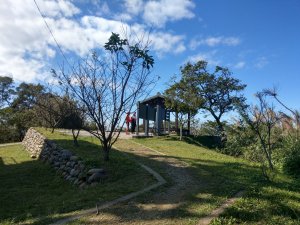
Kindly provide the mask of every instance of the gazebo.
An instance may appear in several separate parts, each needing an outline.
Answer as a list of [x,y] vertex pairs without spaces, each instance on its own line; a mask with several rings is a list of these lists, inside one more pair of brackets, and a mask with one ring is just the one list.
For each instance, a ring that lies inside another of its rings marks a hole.
[[139,119],[143,119],[144,128],[145,136],[149,136],[149,121],[154,121],[154,126],[153,133],[157,135],[165,134],[170,133],[170,112],[167,108],[166,110],[165,102],[165,98],[162,94],[158,92],[157,94],[151,97],[137,103],[137,130],[136,134],[139,135],[139,129],[140,125],[139,123]]

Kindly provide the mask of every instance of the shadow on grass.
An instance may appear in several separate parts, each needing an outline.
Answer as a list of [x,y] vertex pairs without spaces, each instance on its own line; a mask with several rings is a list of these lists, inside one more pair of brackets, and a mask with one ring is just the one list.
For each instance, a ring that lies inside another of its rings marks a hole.
[[186,136],[185,138],[184,136],[184,141],[190,144],[191,144],[202,147],[206,147],[210,149],[213,149],[218,147],[220,142],[220,137],[216,136]]
[[[184,141],[189,144],[195,145],[199,147],[205,147],[210,149],[214,149],[218,147],[219,146],[218,143],[220,143],[219,137],[217,136],[195,136],[191,135],[189,136],[183,136],[183,141]],[[161,138],[167,141],[179,141],[180,137],[176,135],[174,136],[162,136]],[[158,136],[157,138],[159,138]]]
[[[130,223],[146,221],[162,221],[167,220],[171,221],[182,220],[196,221],[201,217],[206,215],[226,198],[232,195],[240,189],[245,189],[249,191],[244,200],[245,205],[251,205],[255,199],[259,198],[268,202],[269,207],[261,208],[253,205],[250,211],[248,207],[232,208],[227,212],[242,222],[257,222],[267,219],[265,215],[289,217],[293,219],[297,219],[294,215],[300,214],[299,209],[293,209],[284,202],[295,200],[293,195],[280,196],[275,193],[268,195],[259,193],[263,188],[274,187],[278,188],[282,191],[296,191],[298,186],[294,187],[294,183],[285,182],[271,183],[262,181],[259,169],[242,163],[234,162],[226,162],[222,163],[211,160],[206,160],[166,156],[158,156],[167,159],[176,159],[188,162],[190,166],[183,168],[172,165],[158,159],[156,155],[142,156],[129,151],[125,153],[131,158],[141,162],[159,172],[170,182],[165,186],[157,189],[138,197],[133,201],[128,202],[126,207],[122,204],[101,211],[101,215],[108,214],[119,220]],[[59,177],[51,167],[36,160],[32,160],[17,164],[5,165],[2,159],[0,160],[1,196],[0,219],[15,222],[33,219],[33,224],[46,224],[53,221],[53,215],[91,207],[98,203],[102,203],[140,189],[153,183],[153,179],[149,178],[139,166],[116,150],[111,150],[111,162],[103,164],[102,157],[99,146],[85,139],[80,141],[80,148],[73,149],[71,139],[54,140],[63,147],[73,151],[84,160],[86,164],[92,166],[96,165],[104,167],[109,171],[109,179],[103,184],[83,190],[73,186]],[[166,192],[173,184],[173,177],[169,177],[166,170],[179,172],[186,169],[197,182],[191,190],[188,181],[180,198],[152,198],[157,194]],[[94,222],[84,221],[84,224],[94,224]],[[150,206],[154,204],[162,207],[156,208]],[[107,223],[113,224],[112,220],[106,220]],[[65,218],[58,215],[56,219]],[[165,205],[175,206],[169,208]],[[100,221],[105,223],[105,218]]]

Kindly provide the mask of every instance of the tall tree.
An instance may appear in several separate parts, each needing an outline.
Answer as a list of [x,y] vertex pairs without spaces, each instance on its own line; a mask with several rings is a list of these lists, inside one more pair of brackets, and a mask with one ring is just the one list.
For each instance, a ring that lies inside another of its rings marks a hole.
[[39,95],[44,92],[44,88],[42,85],[38,84],[25,83],[21,83],[16,89],[16,96],[11,104],[12,112],[10,119],[10,124],[16,127],[20,140],[22,140],[24,136],[26,131],[29,127],[38,125],[40,120],[36,115],[35,110],[35,106],[37,99]]
[[121,38],[119,34],[113,33],[104,47],[104,53],[100,54],[96,51],[84,60],[80,60],[77,67],[73,67],[69,72],[62,70],[60,72],[52,71],[55,76],[63,86],[67,87],[70,93],[80,105],[84,106],[90,121],[93,121],[97,126],[98,130],[89,130],[89,132],[99,139],[102,146],[105,161],[109,161],[109,154],[111,147],[117,139],[119,135],[119,131],[115,132],[117,127],[123,127],[124,123],[121,119],[126,111],[131,111],[131,109],[136,102],[138,98],[142,96],[153,82],[153,77],[149,76],[150,70],[154,64],[153,58],[149,53],[148,44],[138,40],[131,43],[131,40]]
[[224,132],[224,128],[221,119],[224,114],[225,113],[235,109],[235,105],[240,102],[244,102],[246,100],[241,93],[247,85],[241,84],[240,80],[234,78],[229,70],[220,66],[216,66],[214,72],[209,72],[207,66],[207,62],[203,61],[199,61],[194,64],[188,63],[183,67],[181,69],[182,81],[190,84],[190,88],[185,94],[189,96],[191,92],[196,94],[199,99],[201,99],[202,104],[201,104],[200,108],[209,113],[215,120],[219,127],[220,132]]
[[4,104],[9,104],[11,99],[12,99],[12,95],[15,93],[13,83],[13,79],[10,77],[4,76],[0,76],[0,108],[1,108],[6,105]]

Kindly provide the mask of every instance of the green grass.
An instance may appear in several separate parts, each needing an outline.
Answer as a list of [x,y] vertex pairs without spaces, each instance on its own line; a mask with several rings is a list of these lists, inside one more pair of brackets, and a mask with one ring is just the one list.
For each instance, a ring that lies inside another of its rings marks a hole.
[[264,180],[258,165],[249,162],[245,160],[224,155],[212,150],[199,146],[199,143],[188,140],[189,143],[177,140],[177,137],[161,137],[149,139],[136,139],[135,141],[142,144],[164,153],[169,157],[173,157],[188,163],[192,174],[197,179],[201,180],[204,185],[200,185],[197,193],[191,193],[185,205],[178,209],[178,217],[185,217],[185,224],[196,223],[195,218],[206,214],[227,198],[231,196],[239,190],[246,190],[245,196],[238,201],[231,207],[219,218],[214,220],[212,224],[300,224],[300,181],[279,173],[277,175],[272,182]]
[[17,145],[0,147],[0,224],[15,224],[19,223],[38,224],[47,224],[54,219],[63,218],[63,213],[66,213],[86,208],[95,207],[96,203],[107,201],[141,189],[155,182],[154,178],[141,168],[133,161],[126,157],[120,152],[113,150],[111,152],[111,161],[103,164],[101,148],[95,139],[90,137],[84,137],[79,139],[80,148],[74,148],[72,144],[72,137],[58,133],[50,134],[43,129],[44,134],[58,143],[63,147],[68,149],[74,152],[78,155],[91,167],[98,167],[105,168],[108,172],[109,178],[99,185],[82,190],[77,187],[73,186],[68,182],[64,180],[47,164],[45,164],[38,160],[31,159],[28,154],[21,145]]

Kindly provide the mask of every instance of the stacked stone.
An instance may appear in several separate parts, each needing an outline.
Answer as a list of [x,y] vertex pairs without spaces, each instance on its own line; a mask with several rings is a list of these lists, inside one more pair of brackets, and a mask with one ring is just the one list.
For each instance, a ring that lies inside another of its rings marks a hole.
[[32,158],[38,158],[43,150],[44,148],[46,138],[41,134],[32,128],[30,128],[27,132],[22,142],[23,145],[29,153]]
[[89,185],[93,186],[100,182],[108,176],[105,170],[100,168],[96,168],[88,170],[81,159],[75,155],[70,151],[62,148],[52,141],[48,140],[42,135],[35,130],[30,128],[27,133],[22,143],[26,149],[30,154],[34,158],[38,158],[43,161],[49,163],[63,178],[77,186],[83,188]]

